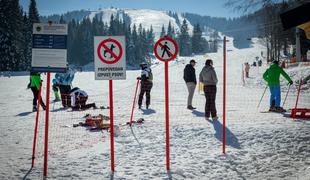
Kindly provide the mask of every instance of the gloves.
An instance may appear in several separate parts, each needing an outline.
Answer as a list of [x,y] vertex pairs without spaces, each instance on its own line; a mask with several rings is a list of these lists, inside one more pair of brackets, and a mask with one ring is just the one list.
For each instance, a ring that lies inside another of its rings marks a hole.
[[141,77],[137,77],[137,80],[141,80]]
[[290,80],[289,85],[292,85],[293,83],[293,81],[291,81]]

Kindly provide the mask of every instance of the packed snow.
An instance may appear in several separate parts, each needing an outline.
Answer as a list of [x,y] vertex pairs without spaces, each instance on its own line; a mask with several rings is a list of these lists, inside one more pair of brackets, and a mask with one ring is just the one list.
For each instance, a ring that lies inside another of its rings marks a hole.
[[[177,61],[169,62],[170,114],[171,172],[166,172],[165,153],[164,64],[160,63],[153,66],[154,85],[151,94],[151,109],[147,110],[143,106],[141,110],[135,109],[134,119],[145,118],[145,124],[135,125],[131,128],[121,125],[129,120],[137,77],[141,71],[127,71],[127,80],[114,81],[114,89],[115,123],[119,128],[115,141],[115,155],[116,171],[112,175],[110,171],[110,137],[108,132],[91,132],[82,127],[73,128],[72,124],[82,121],[84,115],[88,113],[109,115],[109,110],[90,110],[79,112],[61,109],[61,103],[51,103],[50,122],[48,174],[49,179],[227,179],[300,179],[305,180],[310,179],[310,121],[285,117],[281,114],[259,112],[268,110],[269,92],[267,91],[259,108],[257,106],[266,85],[261,79],[263,71],[267,68],[266,64],[259,68],[251,67],[250,76],[243,85],[241,76],[242,64],[247,61],[251,62],[265,49],[258,39],[253,39],[253,47],[246,49],[237,49],[232,46],[233,39],[228,37],[227,49],[232,50],[227,53],[227,145],[226,154],[222,154],[222,138],[223,76],[222,45],[217,53],[212,53],[190,57],[179,57]],[[26,88],[30,76],[0,77],[1,114],[0,129],[0,179],[20,179],[24,177],[30,168],[31,162],[33,135],[35,120],[35,113],[28,112],[32,109],[32,92]],[[219,121],[212,122],[204,120],[204,96],[197,90],[194,96],[193,105],[198,109],[191,111],[186,109],[187,91],[183,78],[184,62],[188,63],[192,58],[198,61],[196,68],[197,77],[203,66],[206,58],[214,59],[214,64],[219,80],[217,96],[217,106]],[[100,105],[108,106],[108,81],[94,81],[94,72],[78,72],[72,86],[78,86],[89,94],[89,102],[93,101]],[[42,179],[43,163],[43,148],[44,111],[41,110],[38,136],[37,157],[35,167],[26,178],[31,179]],[[293,77],[294,81],[304,74],[310,74],[309,66],[303,65],[287,70]],[[307,88],[302,90],[298,107],[310,107],[310,92]],[[294,107],[297,91],[294,85],[290,90],[285,106],[286,110]],[[287,93],[286,82],[282,79],[281,83],[283,88],[282,97]],[[43,75],[45,85],[47,77]],[[54,98],[51,91],[51,100]]]

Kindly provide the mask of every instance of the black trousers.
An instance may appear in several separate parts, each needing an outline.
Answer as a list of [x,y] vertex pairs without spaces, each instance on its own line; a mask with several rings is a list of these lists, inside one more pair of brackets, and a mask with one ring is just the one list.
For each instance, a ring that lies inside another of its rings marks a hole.
[[69,93],[71,89],[71,86],[69,85],[59,85],[59,88],[61,96],[62,103],[63,107],[71,107],[71,98]]
[[95,103],[86,104],[86,103],[88,99],[88,97],[80,97],[80,99],[76,99],[75,106],[71,108],[74,110],[85,110],[91,108],[96,108],[96,107]]
[[210,117],[210,113],[212,117],[216,117],[217,115],[216,104],[215,106],[216,95],[217,89],[215,85],[205,85],[204,87],[204,91],[206,100],[205,109],[205,117]]
[[146,105],[149,106],[150,104],[150,100],[151,102],[150,98],[151,98],[150,94],[153,84],[151,81],[145,80],[147,81],[141,81],[141,86],[139,95],[138,104],[140,107],[142,104],[144,94],[146,94]]
[[[35,106],[36,108],[38,99],[39,94],[39,90],[35,87],[31,87],[31,90],[33,94],[33,106]],[[42,99],[42,96],[41,98],[41,103],[40,103],[42,107],[45,107],[45,105]]]

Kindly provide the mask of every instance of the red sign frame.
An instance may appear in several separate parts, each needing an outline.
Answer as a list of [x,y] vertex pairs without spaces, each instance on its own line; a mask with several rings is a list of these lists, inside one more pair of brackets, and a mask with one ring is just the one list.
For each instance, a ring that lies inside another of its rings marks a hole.
[[[97,48],[97,54],[99,58],[103,63],[108,64],[114,64],[120,60],[123,54],[123,50],[121,45],[117,40],[110,38],[108,39],[106,39],[100,42]],[[106,42],[111,42],[115,43],[118,47],[120,51],[118,56],[105,45],[105,43],[108,43]],[[109,61],[105,59],[104,60],[104,56],[103,58],[100,52],[102,46],[104,49],[105,50],[109,52],[109,53],[116,59],[112,61]]]
[[[178,46],[176,42],[176,41],[171,38],[167,36],[165,36],[161,38],[155,43],[154,48],[154,53],[157,59],[159,59],[159,60],[164,62],[173,60],[177,55],[178,53]],[[172,42],[172,43],[175,47],[175,52],[173,55],[169,50],[168,52],[171,56],[170,58],[166,59],[163,58],[159,56],[158,52],[157,51],[157,47],[160,46],[162,47],[163,45],[160,43],[163,41],[168,41]]]

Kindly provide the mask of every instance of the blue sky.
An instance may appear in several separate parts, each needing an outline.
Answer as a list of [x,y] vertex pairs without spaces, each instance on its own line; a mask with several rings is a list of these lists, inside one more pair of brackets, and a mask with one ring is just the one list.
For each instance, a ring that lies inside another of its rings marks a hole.
[[[75,10],[85,9],[96,10],[100,7],[105,8],[113,6],[113,7],[124,8],[135,8],[139,9],[144,8],[160,10],[170,10],[178,12],[190,12],[202,15],[207,15],[217,17],[235,17],[240,16],[240,13],[234,12],[230,9],[225,8],[224,4],[227,0],[37,0],[37,5],[40,15],[60,14],[68,11]],[[19,0],[25,11],[27,11],[29,4],[29,0]]]

